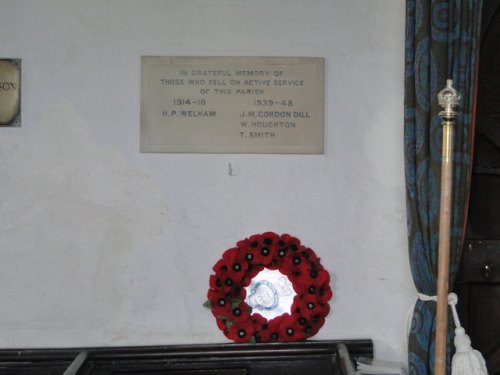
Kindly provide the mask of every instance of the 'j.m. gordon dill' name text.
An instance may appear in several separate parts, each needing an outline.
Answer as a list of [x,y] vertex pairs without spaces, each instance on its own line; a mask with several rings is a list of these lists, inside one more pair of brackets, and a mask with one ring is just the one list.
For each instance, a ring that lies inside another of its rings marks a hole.
[[239,117],[246,117],[269,118],[310,118],[309,112],[299,111],[246,111],[242,111]]

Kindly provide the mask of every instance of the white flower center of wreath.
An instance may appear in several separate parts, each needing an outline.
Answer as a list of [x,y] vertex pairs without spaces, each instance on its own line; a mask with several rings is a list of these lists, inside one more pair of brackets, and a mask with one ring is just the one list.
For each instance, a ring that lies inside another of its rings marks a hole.
[[296,294],[288,277],[277,270],[264,269],[253,278],[250,285],[246,289],[246,293],[247,297],[245,302],[253,308],[253,313],[257,313],[269,320],[286,313],[291,313],[291,307]]

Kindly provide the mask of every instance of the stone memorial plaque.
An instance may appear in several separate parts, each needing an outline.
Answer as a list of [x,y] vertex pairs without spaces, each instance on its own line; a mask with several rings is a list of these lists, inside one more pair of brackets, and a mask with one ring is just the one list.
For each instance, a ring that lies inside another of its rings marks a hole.
[[20,113],[21,107],[20,101],[21,81],[21,59],[0,59],[0,127],[19,127],[21,124],[21,117]]
[[163,57],[143,56],[141,63],[141,119],[140,146],[141,152],[214,153],[284,153],[321,154],[324,149],[324,59],[308,57]]

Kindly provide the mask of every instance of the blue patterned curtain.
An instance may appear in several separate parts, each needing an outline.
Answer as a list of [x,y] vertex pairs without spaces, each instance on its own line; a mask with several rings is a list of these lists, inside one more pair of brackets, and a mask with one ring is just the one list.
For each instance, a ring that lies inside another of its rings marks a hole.
[[[416,288],[420,293],[432,296],[436,294],[437,265],[442,137],[441,121],[438,114],[441,110],[437,102],[437,94],[445,85],[447,77],[453,79],[454,86],[462,95],[455,133],[454,157],[453,204],[450,257],[450,286],[453,286],[461,251],[470,178],[473,126],[472,116],[478,54],[482,0],[406,0],[406,25],[405,108],[405,164],[409,253],[411,269]],[[434,374],[435,303],[419,300],[415,305],[409,341],[409,358],[410,375]],[[448,338],[448,373],[453,344]],[[452,333],[454,327],[449,326],[448,332]]]

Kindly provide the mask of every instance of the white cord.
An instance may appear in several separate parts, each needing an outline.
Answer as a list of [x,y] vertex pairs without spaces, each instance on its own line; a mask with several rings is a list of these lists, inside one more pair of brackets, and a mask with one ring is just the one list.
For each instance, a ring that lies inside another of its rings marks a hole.
[[458,302],[458,296],[454,293],[449,293],[448,298],[448,304],[449,304],[451,308],[454,321],[456,329],[457,328],[461,328],[461,326],[458,315],[457,311],[456,306]]
[[418,299],[419,299],[426,302],[429,301],[437,301],[437,296],[429,296],[425,294],[417,292],[417,295]]
[[[406,350],[408,350],[409,339],[409,335],[411,330],[411,325],[413,317],[413,313],[417,302],[420,300],[426,302],[432,301],[437,302],[437,296],[431,296],[418,292],[417,293],[417,299],[410,309],[407,314],[406,325]],[[458,301],[458,296],[454,293],[449,293],[448,298],[448,303],[451,307],[454,320],[456,328],[461,327],[456,309],[456,305]]]
[[[454,336],[455,353],[451,362],[451,371],[452,375],[487,375],[488,373],[485,360],[480,352],[472,348],[470,338],[465,332],[464,328],[461,326],[456,308],[459,299],[455,293],[449,293],[447,301],[451,309],[455,326],[455,338]],[[437,296],[429,296],[421,293],[417,293],[418,299],[425,301],[437,301]],[[408,347],[409,333],[409,328],[407,323],[407,345]],[[411,321],[413,317],[411,313],[409,322],[411,326]]]

